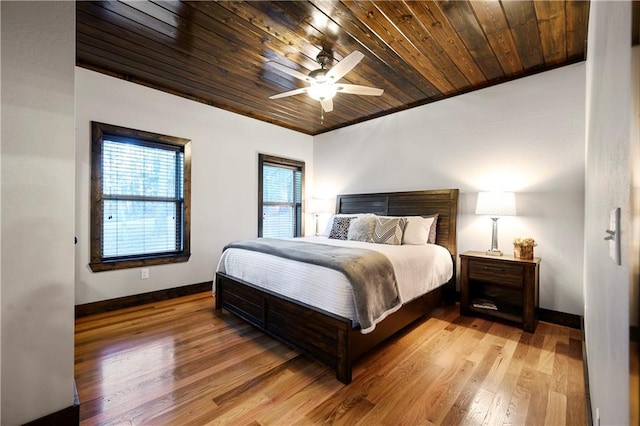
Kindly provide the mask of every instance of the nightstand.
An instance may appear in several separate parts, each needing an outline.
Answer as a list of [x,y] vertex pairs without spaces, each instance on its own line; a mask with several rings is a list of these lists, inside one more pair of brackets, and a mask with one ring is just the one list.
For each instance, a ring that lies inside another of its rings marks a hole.
[[460,255],[461,263],[460,285],[461,297],[460,306],[462,315],[482,314],[517,322],[522,324],[523,329],[528,332],[534,332],[537,324],[537,318],[540,259],[536,257],[532,260],[516,258],[512,255],[493,256],[480,252],[469,251]]

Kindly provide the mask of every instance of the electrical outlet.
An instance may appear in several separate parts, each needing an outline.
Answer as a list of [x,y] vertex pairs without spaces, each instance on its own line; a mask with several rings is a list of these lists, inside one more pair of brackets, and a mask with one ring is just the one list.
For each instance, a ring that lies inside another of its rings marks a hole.
[[149,269],[147,268],[143,268],[140,270],[141,274],[141,279],[148,279],[149,277]]

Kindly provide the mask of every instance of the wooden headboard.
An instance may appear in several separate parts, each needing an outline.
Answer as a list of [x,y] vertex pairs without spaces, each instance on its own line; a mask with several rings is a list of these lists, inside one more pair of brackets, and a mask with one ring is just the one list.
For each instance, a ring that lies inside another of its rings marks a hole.
[[455,263],[457,255],[456,230],[457,219],[458,189],[446,189],[442,190],[432,190],[401,192],[338,195],[336,202],[336,212],[349,214],[362,213],[373,213],[378,215],[397,216],[422,216],[438,214],[436,237],[436,243],[448,249],[453,257]]

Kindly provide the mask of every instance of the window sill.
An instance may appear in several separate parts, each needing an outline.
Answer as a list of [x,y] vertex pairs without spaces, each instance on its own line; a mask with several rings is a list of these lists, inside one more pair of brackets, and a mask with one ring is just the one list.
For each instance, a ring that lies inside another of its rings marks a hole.
[[126,260],[102,262],[90,262],[89,266],[93,272],[99,272],[142,267],[187,262],[190,257],[190,253],[186,254],[182,254],[173,256],[167,256],[151,258],[146,258]]

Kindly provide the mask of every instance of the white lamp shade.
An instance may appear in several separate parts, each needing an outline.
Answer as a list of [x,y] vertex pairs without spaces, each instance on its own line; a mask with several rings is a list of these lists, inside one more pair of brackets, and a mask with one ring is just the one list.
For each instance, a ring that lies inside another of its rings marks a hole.
[[511,216],[516,215],[515,196],[514,192],[478,192],[476,211],[475,213],[479,215],[489,215],[493,217],[502,216]]
[[331,200],[321,199],[317,199],[313,198],[307,200],[307,212],[314,214],[327,213],[331,212],[331,208],[328,206]]

